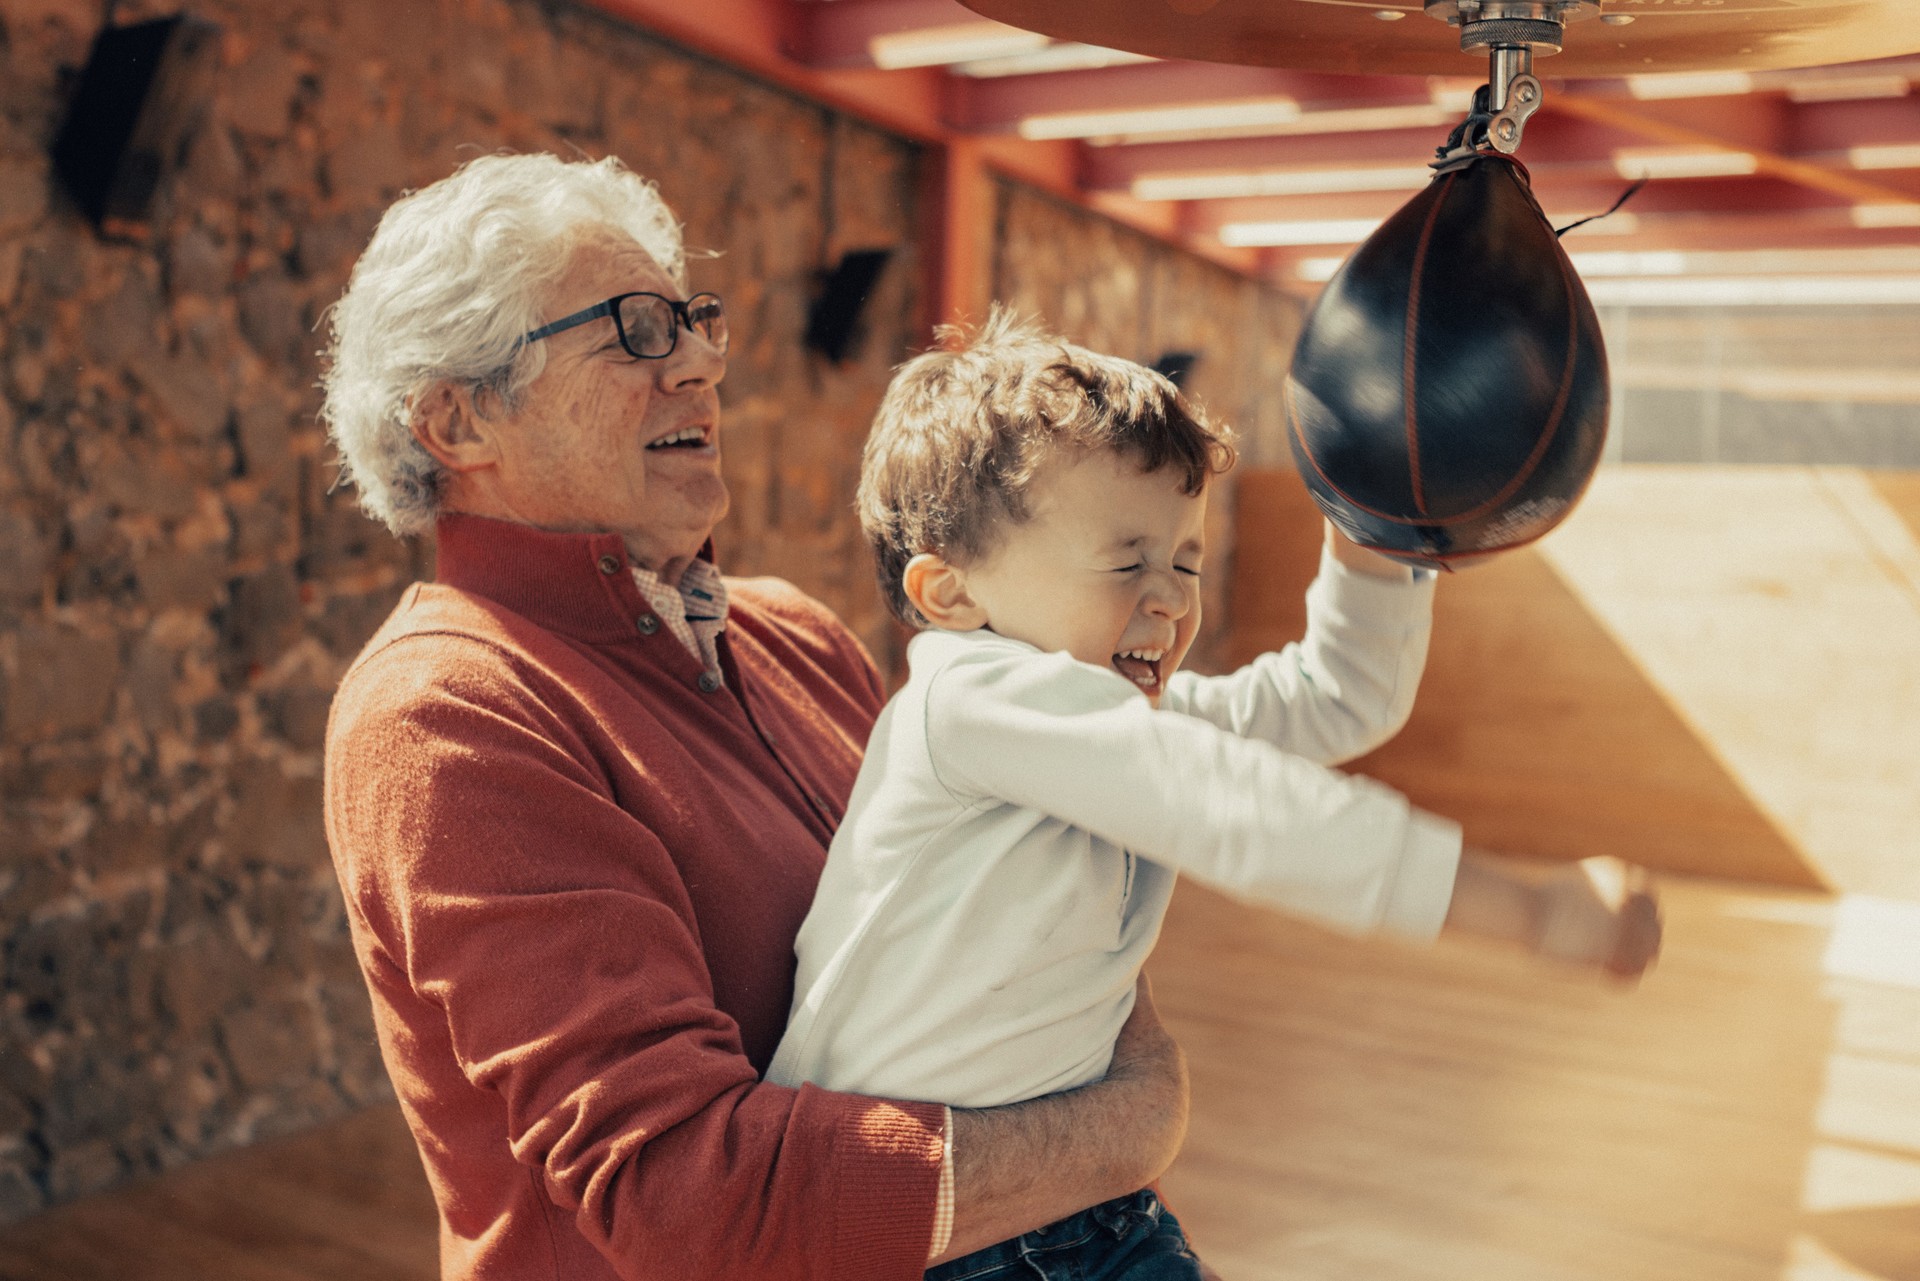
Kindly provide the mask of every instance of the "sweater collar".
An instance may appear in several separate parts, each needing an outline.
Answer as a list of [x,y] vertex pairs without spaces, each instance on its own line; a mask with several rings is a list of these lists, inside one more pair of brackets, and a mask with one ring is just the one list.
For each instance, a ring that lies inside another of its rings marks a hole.
[[[440,517],[436,527],[436,582],[454,589],[484,597],[545,628],[596,643],[632,638],[636,619],[649,610],[634,581],[623,540],[616,532],[570,533],[544,530],[517,523],[451,512]],[[712,563],[711,540],[701,549],[700,558]]]

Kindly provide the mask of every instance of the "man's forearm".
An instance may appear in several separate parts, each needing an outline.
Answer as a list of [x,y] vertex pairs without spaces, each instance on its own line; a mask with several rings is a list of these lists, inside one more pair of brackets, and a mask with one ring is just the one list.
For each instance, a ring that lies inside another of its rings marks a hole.
[[1033,1230],[1097,1203],[1130,1193],[1158,1178],[1177,1153],[1187,1125],[1187,1090],[1184,1057],[1159,1025],[1145,987],[1121,1036],[1108,1077],[1081,1088],[1002,1107],[976,1110],[953,1108],[954,1225],[949,1247],[936,1263]]

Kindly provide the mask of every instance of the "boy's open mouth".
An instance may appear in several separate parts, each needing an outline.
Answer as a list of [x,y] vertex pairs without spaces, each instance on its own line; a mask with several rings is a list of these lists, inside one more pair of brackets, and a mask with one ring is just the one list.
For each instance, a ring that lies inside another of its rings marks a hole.
[[1161,684],[1160,665],[1167,651],[1160,648],[1134,648],[1114,654],[1111,660],[1113,667],[1122,675],[1145,691],[1157,691]]

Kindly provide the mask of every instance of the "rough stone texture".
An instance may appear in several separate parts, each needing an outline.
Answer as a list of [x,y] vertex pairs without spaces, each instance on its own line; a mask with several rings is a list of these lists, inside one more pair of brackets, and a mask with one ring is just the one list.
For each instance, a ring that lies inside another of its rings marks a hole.
[[[341,673],[409,581],[431,574],[432,547],[398,542],[355,509],[315,422],[320,317],[390,199],[497,147],[620,155],[660,185],[689,228],[693,285],[726,295],[737,335],[723,394],[733,511],[717,539],[729,571],[785,575],[829,602],[888,664],[899,654],[850,510],[861,440],[890,370],[921,341],[917,148],[556,0],[201,0],[194,9],[224,28],[218,91],[140,241],[101,239],[51,185],[45,156],[104,6],[53,0],[0,0],[0,661],[0,1221],[227,1147],[303,1127],[389,1095],[321,828],[320,755],[328,698]],[[1286,311],[1271,295],[1084,213],[1008,188],[998,289],[1081,339],[1149,360],[1164,346],[1205,349],[1194,389],[1244,430],[1269,411]],[[848,249],[893,249],[855,352],[835,368],[798,342],[819,274]],[[117,22],[159,15],[159,0],[121,0]]]

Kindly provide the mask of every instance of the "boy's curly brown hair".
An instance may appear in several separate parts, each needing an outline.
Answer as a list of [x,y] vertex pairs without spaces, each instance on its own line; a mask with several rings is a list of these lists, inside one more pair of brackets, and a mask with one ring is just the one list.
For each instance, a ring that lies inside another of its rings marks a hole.
[[866,445],[856,504],[862,527],[875,552],[879,582],[890,611],[911,627],[929,626],[903,591],[903,571],[913,556],[931,551],[956,564],[976,560],[990,550],[1001,523],[1028,520],[1026,494],[1041,464],[1060,453],[1110,449],[1137,460],[1143,472],[1176,469],[1186,494],[1200,494],[1210,477],[1230,469],[1235,457],[1229,428],[1214,425],[1163,376],[1138,364],[1077,347],[998,307],[977,331],[949,325],[936,331],[937,347],[902,365],[888,387]]

